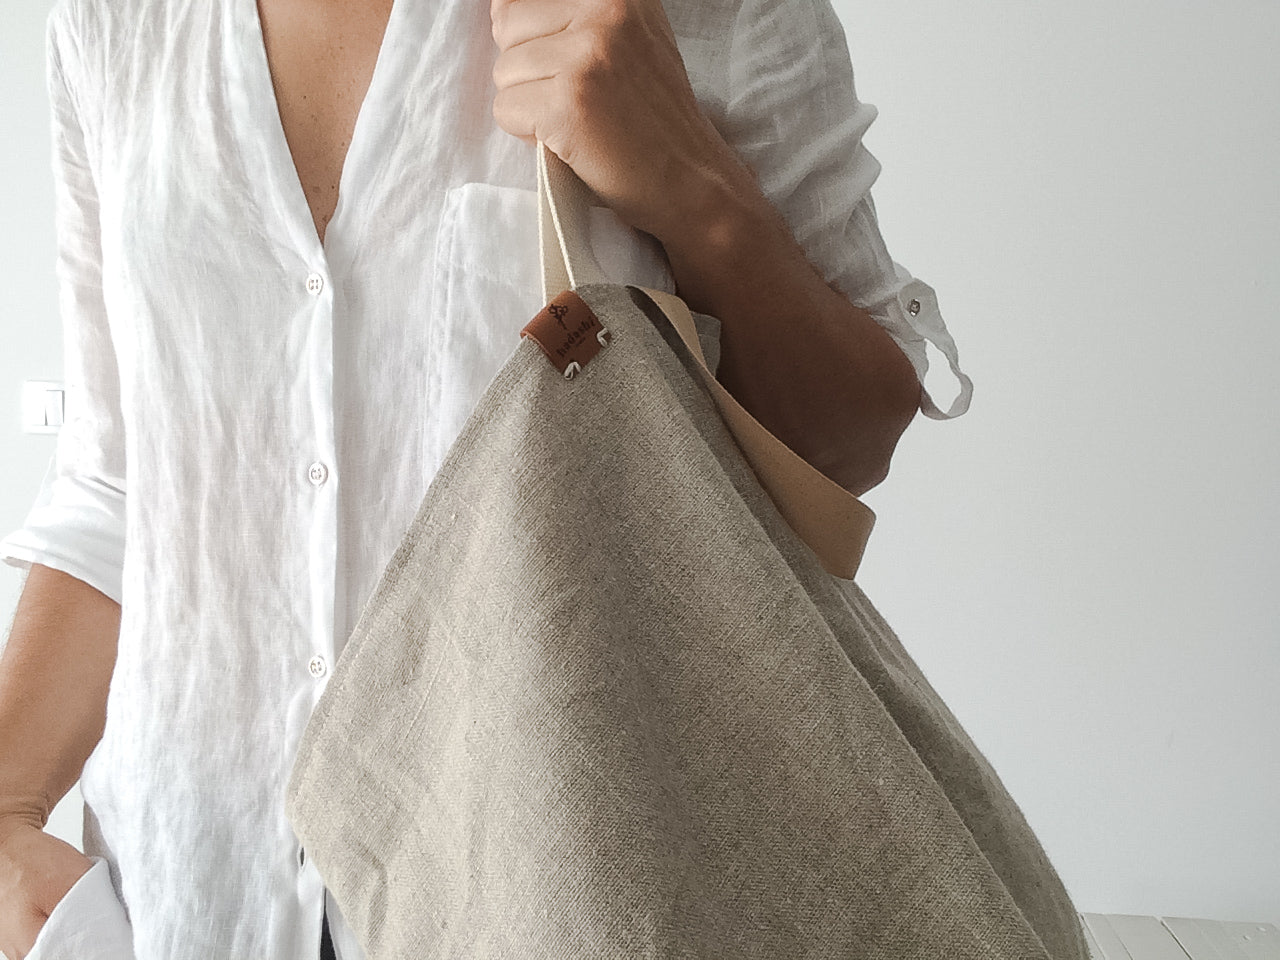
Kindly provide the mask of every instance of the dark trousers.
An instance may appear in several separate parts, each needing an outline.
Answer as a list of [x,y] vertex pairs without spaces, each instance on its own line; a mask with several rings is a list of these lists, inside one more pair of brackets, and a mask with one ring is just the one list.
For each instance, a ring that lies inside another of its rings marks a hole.
[[336,960],[336,956],[329,929],[326,914],[324,917],[322,927],[322,935],[320,955],[320,960]]

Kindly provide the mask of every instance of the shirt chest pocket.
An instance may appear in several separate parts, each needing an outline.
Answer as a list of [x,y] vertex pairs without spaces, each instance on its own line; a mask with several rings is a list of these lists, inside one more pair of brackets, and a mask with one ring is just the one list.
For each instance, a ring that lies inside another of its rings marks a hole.
[[[543,307],[538,236],[538,193],[534,190],[471,181],[449,190],[444,197],[434,261],[427,368],[424,464],[428,479],[433,476],[481,395],[519,343],[519,331]],[[655,237],[630,227],[606,206],[592,206],[588,235],[597,261],[610,280],[675,292],[675,284],[664,250]]]

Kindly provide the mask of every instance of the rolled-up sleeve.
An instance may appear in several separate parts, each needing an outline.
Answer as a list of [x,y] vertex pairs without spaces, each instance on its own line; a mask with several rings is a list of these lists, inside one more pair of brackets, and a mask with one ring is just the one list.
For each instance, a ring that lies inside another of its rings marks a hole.
[[[744,0],[735,23],[723,136],[756,173],[762,190],[785,217],[805,252],[827,281],[875,319],[893,337],[913,364],[921,384],[921,412],[935,420],[961,416],[969,407],[973,383],[960,367],[957,347],[942,318],[934,289],[889,257],[870,190],[882,167],[861,140],[878,113],[876,106],[858,101],[844,29],[829,0]],[[928,342],[947,358],[956,386],[955,395],[944,412],[925,388]]]
[[10,565],[26,568],[37,562],[74,576],[121,603],[125,534],[125,448],[118,368],[103,297],[101,244],[97,192],[87,146],[84,101],[77,95],[84,79],[76,59],[76,41],[62,25],[66,4],[59,4],[48,19],[46,33],[47,86],[51,112],[57,248],[56,272],[63,337],[64,422],[37,496],[22,526],[0,541],[0,558]]

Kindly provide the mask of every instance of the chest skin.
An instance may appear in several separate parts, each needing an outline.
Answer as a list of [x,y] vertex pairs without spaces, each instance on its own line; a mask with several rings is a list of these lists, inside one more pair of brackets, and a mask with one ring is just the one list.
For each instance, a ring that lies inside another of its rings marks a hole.
[[321,243],[336,207],[342,170],[360,108],[371,81],[393,0],[257,0],[264,44],[282,128]]

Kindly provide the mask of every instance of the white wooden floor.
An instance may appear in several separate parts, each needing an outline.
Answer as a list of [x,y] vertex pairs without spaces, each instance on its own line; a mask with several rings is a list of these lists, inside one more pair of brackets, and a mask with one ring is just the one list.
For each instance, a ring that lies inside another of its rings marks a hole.
[[1270,923],[1229,922],[1202,919],[1114,914],[1080,913],[1094,960],[1280,960],[1280,928]]

